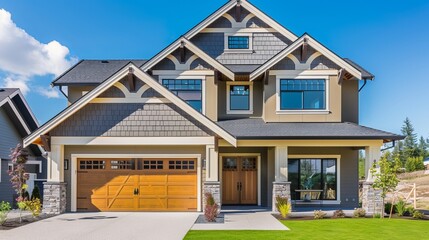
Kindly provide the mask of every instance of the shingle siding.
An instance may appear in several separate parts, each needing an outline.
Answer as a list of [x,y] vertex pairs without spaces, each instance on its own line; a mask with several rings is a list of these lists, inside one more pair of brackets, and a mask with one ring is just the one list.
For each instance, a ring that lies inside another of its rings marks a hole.
[[10,182],[10,177],[8,174],[8,160],[6,159],[1,159],[0,162],[1,166],[0,181],[1,179],[0,186],[0,202],[3,201],[8,202],[12,204],[14,191]]
[[172,104],[147,104],[133,103],[121,104],[108,103],[104,104],[89,104],[62,123],[51,132],[51,136],[87,136],[132,137],[172,137],[205,136],[213,135],[213,133],[182,110]]

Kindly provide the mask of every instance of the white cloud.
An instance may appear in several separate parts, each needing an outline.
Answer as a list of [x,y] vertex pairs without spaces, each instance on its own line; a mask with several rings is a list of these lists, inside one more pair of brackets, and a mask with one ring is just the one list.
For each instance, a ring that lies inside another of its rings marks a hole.
[[[4,87],[20,87],[22,91],[26,93],[30,91],[29,85],[32,77],[37,75],[40,76],[51,74],[58,76],[74,64],[78,59],[69,56],[69,49],[58,42],[54,40],[46,44],[40,42],[20,28],[12,21],[11,14],[4,9],[0,9],[0,71],[6,72],[8,76],[3,81]],[[48,94],[46,90],[42,95],[49,97],[55,96],[55,90],[48,90]]]
[[47,88],[39,87],[35,89],[37,90],[36,91],[40,94],[48,98],[59,98],[60,96],[58,90],[57,90],[53,88]]

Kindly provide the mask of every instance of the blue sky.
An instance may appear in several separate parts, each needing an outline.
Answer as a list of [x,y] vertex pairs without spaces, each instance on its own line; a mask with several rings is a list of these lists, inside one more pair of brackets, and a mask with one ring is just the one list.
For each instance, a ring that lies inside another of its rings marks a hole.
[[[360,124],[398,133],[404,119],[408,116],[412,121],[419,135],[429,136],[429,106],[428,102],[429,78],[425,71],[429,68],[429,0],[404,0],[378,1],[371,0],[353,1],[317,1],[253,0],[252,3],[297,35],[307,32],[342,57],[349,57],[376,75],[375,81],[369,82],[360,94]],[[26,97],[37,117],[42,124],[67,106],[65,98],[56,92],[50,91],[48,87],[60,68],[79,59],[118,59],[141,58],[146,59],[151,57],[226,2],[226,0],[199,1],[195,0],[167,1],[143,1],[81,0],[67,1],[47,0],[41,1],[1,0],[0,7],[9,13],[14,24],[40,43],[36,49],[46,50],[47,44],[55,40],[60,44],[50,44],[52,51],[61,51],[60,56],[48,57],[45,62],[55,62],[56,69],[44,66],[24,66],[24,69],[34,69],[29,73],[15,73],[1,66],[11,57],[2,60],[0,54],[0,86],[8,79],[22,79],[29,87]],[[9,51],[14,52],[20,50],[19,46]]]

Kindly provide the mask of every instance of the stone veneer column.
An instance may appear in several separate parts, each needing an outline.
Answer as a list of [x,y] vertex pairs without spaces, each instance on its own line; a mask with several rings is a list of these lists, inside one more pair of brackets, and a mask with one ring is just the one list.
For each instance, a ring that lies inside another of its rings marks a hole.
[[381,196],[381,190],[376,189],[372,188],[373,182],[368,182],[368,181],[363,183],[362,196],[362,208],[369,214],[379,213],[383,213],[384,212],[382,199]]
[[43,197],[43,213],[50,214],[60,214],[65,212],[66,210],[66,183],[54,182],[45,182],[44,184]]
[[220,182],[204,182],[203,185],[203,202],[202,207],[203,205],[203,210],[204,212],[206,202],[205,195],[205,193],[211,193],[214,198],[215,202],[219,205],[219,211],[221,207],[221,205]]
[[287,197],[289,202],[291,201],[290,188],[290,182],[273,182],[272,203],[272,211],[274,212],[278,212],[276,208],[276,197],[279,196],[283,197]]

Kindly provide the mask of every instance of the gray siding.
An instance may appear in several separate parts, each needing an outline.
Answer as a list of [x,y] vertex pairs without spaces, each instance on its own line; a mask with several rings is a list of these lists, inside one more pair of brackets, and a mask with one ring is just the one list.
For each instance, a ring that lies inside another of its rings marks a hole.
[[0,161],[1,167],[1,171],[0,176],[1,174],[0,183],[0,202],[3,201],[11,203],[13,202],[13,199],[14,191],[10,182],[10,178],[7,172],[8,170],[8,163],[9,161],[5,159],[3,159]]
[[2,107],[0,107],[0,158],[4,159],[9,158],[10,153],[10,149],[16,147],[17,144],[22,142],[22,139],[15,127],[15,126]]
[[225,46],[224,46],[224,33],[200,33],[190,40],[208,54],[223,64],[262,64],[289,45],[290,41],[279,33],[253,33],[253,53],[224,53]]
[[50,132],[52,136],[101,136],[124,137],[173,137],[196,136],[213,136],[213,133],[182,110],[172,104],[149,104],[131,103],[121,104],[108,103],[104,104],[89,104],[70,117]]
[[359,180],[358,175],[358,150],[353,150],[349,148],[309,148],[291,147],[287,150],[289,155],[306,155],[304,154],[313,155],[341,155],[340,164],[340,169],[336,170],[340,173],[340,195],[341,205],[336,205],[340,209],[352,209],[358,207],[359,201],[358,184]]

